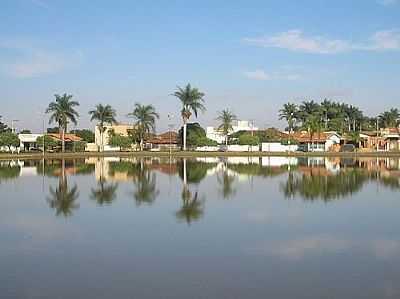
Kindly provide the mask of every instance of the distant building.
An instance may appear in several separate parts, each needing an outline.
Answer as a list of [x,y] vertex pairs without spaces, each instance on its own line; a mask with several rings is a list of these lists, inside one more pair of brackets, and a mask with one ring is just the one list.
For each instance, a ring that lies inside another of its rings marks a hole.
[[170,131],[157,135],[154,136],[146,142],[146,146],[150,148],[152,150],[167,150],[172,149],[174,150],[179,148],[178,139],[178,133],[174,131]]
[[333,151],[338,151],[340,147],[341,140],[341,136],[335,132],[325,132],[315,133],[312,135],[306,131],[296,132],[292,133],[290,137],[294,139],[299,145],[299,149],[303,149],[303,150],[312,152]]
[[111,150],[111,148],[107,146],[109,143],[109,135],[112,130],[115,134],[119,134],[126,137],[129,136],[129,131],[133,130],[134,129],[134,125],[130,124],[114,124],[112,125],[105,125],[105,130],[103,134],[103,139],[100,131],[98,126],[95,127],[95,146],[89,148],[94,148],[95,152],[96,151],[103,146],[106,151],[109,149]]
[[[251,121],[243,120],[237,120],[233,126],[232,125],[232,130],[230,131],[228,135],[241,131],[257,131],[260,129],[257,127],[255,127]],[[206,137],[217,142],[221,144],[225,142],[225,137],[222,131],[217,128],[210,126],[209,125],[206,129]]]
[[38,138],[43,136],[43,134],[19,134],[18,137],[20,141],[20,150],[23,151],[27,151],[36,150],[40,148],[41,146],[37,144],[37,140]]

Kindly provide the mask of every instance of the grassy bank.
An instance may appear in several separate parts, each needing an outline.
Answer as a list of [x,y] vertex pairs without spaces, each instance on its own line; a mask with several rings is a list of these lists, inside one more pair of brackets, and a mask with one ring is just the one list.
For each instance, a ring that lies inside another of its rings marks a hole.
[[[172,157],[250,157],[263,157],[267,156],[284,157],[396,157],[400,158],[400,152],[378,152],[342,153],[320,152],[309,152],[305,153],[301,152],[293,152],[289,153],[285,152],[187,152],[180,151],[176,152],[172,152]],[[43,157],[42,153],[30,153],[10,154],[4,153],[0,154],[0,160],[22,159],[41,159],[44,157],[46,159],[63,159],[61,158],[70,159],[77,158],[100,157],[168,157],[170,156],[169,152],[148,152],[106,152],[105,153],[91,152],[61,153],[46,153]]]

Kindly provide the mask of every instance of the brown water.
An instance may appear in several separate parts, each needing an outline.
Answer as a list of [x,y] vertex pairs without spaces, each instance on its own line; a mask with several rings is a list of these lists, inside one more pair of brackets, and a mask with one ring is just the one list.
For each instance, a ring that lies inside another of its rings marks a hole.
[[281,157],[245,158],[236,157],[180,160],[157,159],[133,160],[117,158],[56,161],[0,161],[0,298],[328,298],[400,298],[400,159],[395,159],[285,158]]

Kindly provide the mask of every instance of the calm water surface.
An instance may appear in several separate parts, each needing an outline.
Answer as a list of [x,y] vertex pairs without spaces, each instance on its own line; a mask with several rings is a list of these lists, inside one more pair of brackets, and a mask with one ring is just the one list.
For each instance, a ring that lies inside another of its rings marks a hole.
[[0,298],[328,298],[400,298],[400,159],[348,159],[263,157],[259,158],[203,158],[183,160],[155,159],[104,159],[37,161],[5,161],[0,163]]

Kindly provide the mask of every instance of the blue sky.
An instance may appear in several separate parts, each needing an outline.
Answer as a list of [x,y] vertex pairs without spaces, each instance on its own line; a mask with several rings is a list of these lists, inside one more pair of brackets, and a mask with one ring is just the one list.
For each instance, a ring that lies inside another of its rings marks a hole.
[[81,117],[79,127],[91,127],[87,113],[96,103],[110,103],[117,109],[119,121],[129,121],[125,116],[132,109],[134,102],[154,104],[162,116],[158,126],[159,132],[167,128],[167,113],[176,115],[174,123],[179,124],[179,102],[170,96],[176,86],[191,83],[206,93],[207,113],[198,118],[202,125],[215,124],[217,111],[230,107],[241,119],[254,119],[258,126],[283,125],[278,120],[277,113],[282,104],[288,101],[299,102],[304,99],[320,100],[326,97],[359,105],[366,113],[371,115],[394,106],[400,107],[400,0],[305,1],[144,1],[0,0],[0,113],[6,122],[12,119],[20,119],[19,128],[31,127],[37,132],[41,126],[41,114],[56,93],[71,93],[81,104],[79,110]]

